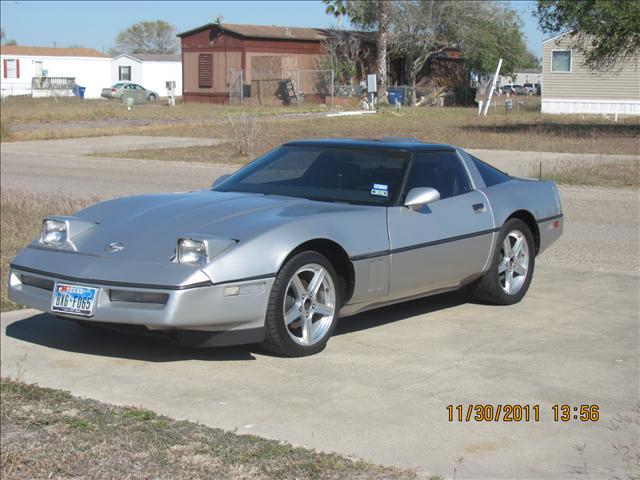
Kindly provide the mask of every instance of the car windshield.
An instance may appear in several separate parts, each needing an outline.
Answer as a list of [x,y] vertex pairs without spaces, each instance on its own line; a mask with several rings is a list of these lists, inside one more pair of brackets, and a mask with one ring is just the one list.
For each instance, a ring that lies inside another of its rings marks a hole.
[[351,203],[366,205],[391,205],[397,200],[409,158],[409,152],[399,151],[302,146],[282,146],[264,155],[242,169],[214,188],[215,191],[234,192],[245,192],[306,198],[313,200]]

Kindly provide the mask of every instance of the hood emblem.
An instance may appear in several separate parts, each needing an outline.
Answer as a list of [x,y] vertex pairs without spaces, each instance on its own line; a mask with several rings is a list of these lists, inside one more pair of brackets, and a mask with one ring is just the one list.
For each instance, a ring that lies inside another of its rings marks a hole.
[[112,242],[108,244],[107,244],[105,248],[106,251],[111,252],[116,252],[120,251],[124,249],[124,244],[121,242]]

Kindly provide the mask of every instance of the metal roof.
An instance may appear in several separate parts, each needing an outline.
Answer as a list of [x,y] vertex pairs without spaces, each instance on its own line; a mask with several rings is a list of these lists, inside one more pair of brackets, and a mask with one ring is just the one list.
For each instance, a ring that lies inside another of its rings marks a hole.
[[224,24],[210,23],[178,34],[181,37],[206,29],[216,28],[245,37],[253,38],[293,40],[314,41],[319,42],[325,40],[331,31],[327,29],[300,27],[274,26],[258,25],[236,24],[222,23]]
[[120,58],[118,57],[126,56],[136,60],[143,61],[154,61],[177,62],[182,62],[181,54],[162,54],[140,53],[124,53],[118,55],[113,58]]
[[25,46],[13,45],[2,45],[0,48],[0,54],[5,55],[41,56],[76,57],[86,57],[109,58],[109,56],[94,49],[88,48],[66,48],[44,47]]

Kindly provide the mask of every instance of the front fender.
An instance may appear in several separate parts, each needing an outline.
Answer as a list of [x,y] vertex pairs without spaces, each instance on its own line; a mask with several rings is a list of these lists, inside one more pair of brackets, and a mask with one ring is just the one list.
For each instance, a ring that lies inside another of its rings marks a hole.
[[328,239],[340,245],[350,257],[388,250],[389,245],[385,207],[364,207],[343,212],[320,213],[316,215],[301,217],[276,226],[253,237],[240,242],[228,251],[223,253],[203,269],[214,283],[228,282],[246,278],[274,276],[290,253],[302,244],[314,239]]

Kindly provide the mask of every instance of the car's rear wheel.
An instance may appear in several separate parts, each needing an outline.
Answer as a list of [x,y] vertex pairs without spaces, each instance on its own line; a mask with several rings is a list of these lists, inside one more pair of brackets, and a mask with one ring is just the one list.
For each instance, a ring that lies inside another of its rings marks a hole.
[[341,296],[338,290],[338,277],[332,264],[327,258],[317,252],[307,251],[296,255],[287,261],[278,273],[273,285],[266,314],[264,348],[282,355],[296,357],[310,355],[322,351],[335,328],[337,322]]
[[150,94],[148,98],[149,101],[154,102],[157,98],[155,94]]
[[506,222],[501,232],[489,270],[484,275],[469,286],[472,295],[479,300],[497,304],[508,305],[517,303],[523,298],[529,287],[533,275],[535,260],[535,247],[532,234],[528,226],[521,219],[513,218]]

